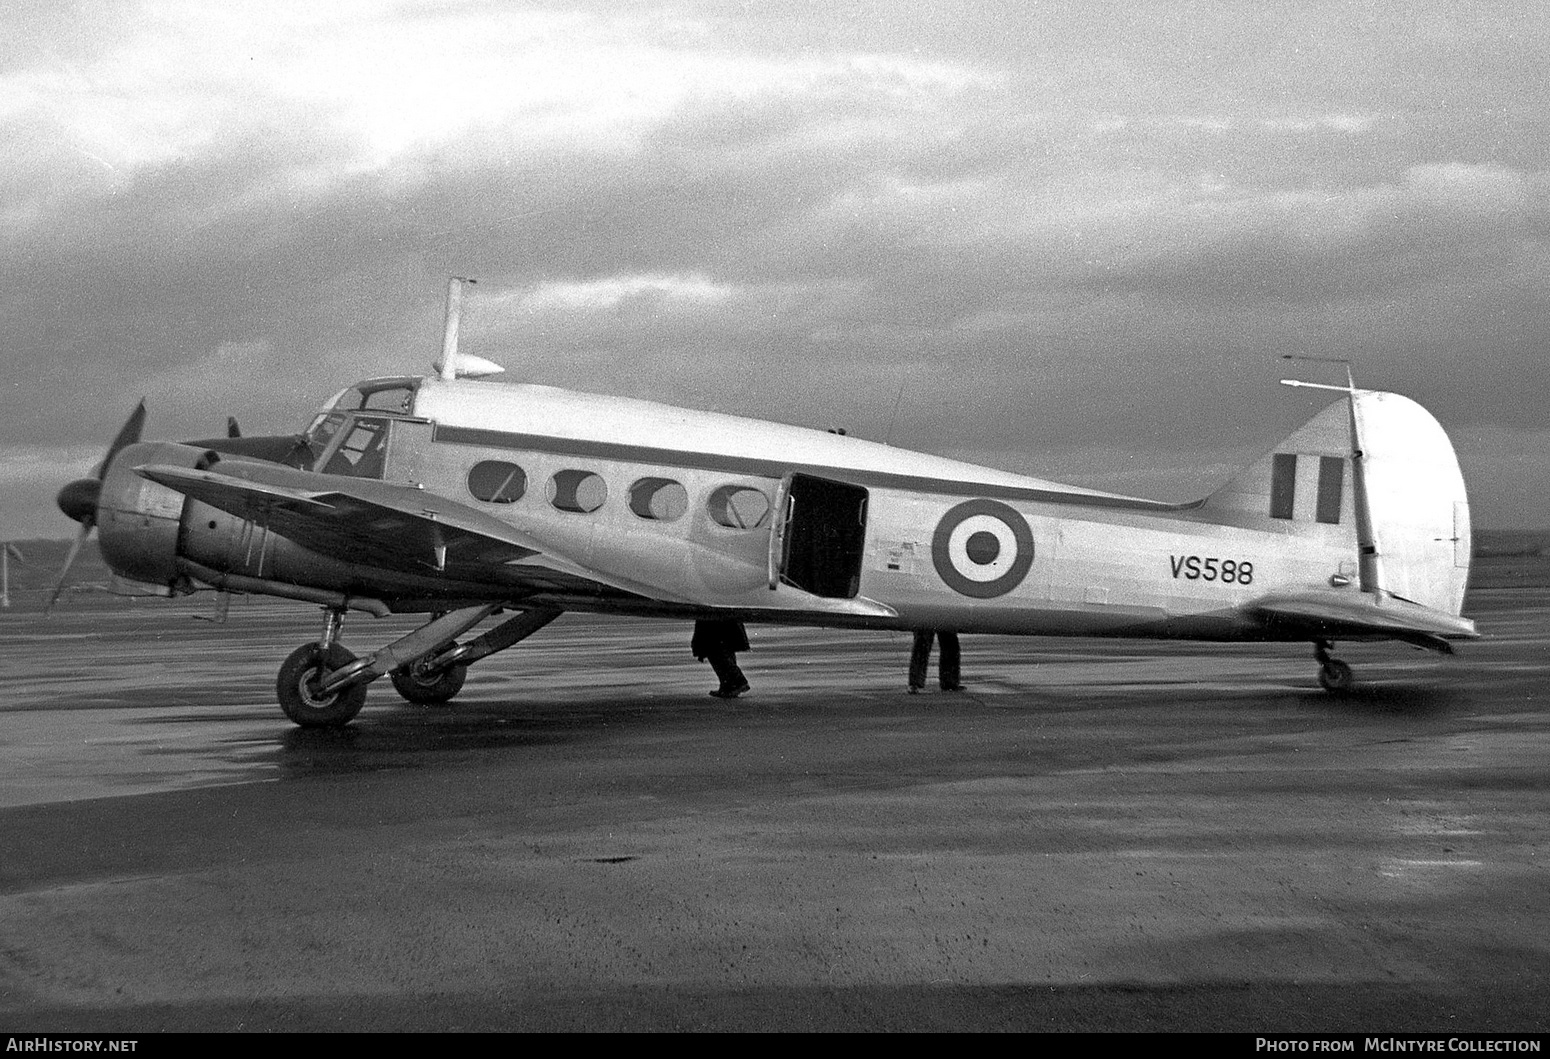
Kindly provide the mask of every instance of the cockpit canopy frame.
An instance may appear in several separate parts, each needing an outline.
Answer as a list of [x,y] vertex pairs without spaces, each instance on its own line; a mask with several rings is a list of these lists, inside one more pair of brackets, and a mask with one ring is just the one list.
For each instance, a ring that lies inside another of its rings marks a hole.
[[313,419],[306,433],[308,448],[317,455],[309,469],[323,473],[341,474],[356,477],[381,478],[383,471],[390,425],[393,421],[426,422],[413,415],[418,390],[424,380],[420,377],[404,376],[364,380],[339,391]]

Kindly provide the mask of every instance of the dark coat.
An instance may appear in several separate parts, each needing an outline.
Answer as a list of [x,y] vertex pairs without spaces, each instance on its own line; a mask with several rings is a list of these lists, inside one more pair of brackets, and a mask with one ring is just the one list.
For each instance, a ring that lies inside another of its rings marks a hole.
[[726,619],[696,621],[690,647],[696,659],[702,660],[712,655],[726,655],[749,650],[750,646],[743,624],[738,621]]

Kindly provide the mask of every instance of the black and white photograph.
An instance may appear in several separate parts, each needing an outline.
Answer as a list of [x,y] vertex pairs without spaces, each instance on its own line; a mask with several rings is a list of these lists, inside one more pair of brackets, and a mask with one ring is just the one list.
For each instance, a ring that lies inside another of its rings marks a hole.
[[0,1026],[8,1050],[154,1050],[156,1034],[581,1032],[1219,1034],[1242,1050],[1538,1050],[1550,1029],[1550,137],[1550,6],[1481,0],[1019,0],[273,0],[17,0],[0,15]]

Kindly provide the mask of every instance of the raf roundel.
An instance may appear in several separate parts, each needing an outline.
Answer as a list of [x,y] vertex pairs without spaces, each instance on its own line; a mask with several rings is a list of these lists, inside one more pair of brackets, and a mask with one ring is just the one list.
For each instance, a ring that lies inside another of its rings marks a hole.
[[1009,505],[986,499],[976,499],[956,505],[945,514],[934,531],[932,557],[936,571],[946,584],[960,594],[977,598],[993,598],[1011,591],[1023,581],[1034,559],[1034,541],[1026,520]]

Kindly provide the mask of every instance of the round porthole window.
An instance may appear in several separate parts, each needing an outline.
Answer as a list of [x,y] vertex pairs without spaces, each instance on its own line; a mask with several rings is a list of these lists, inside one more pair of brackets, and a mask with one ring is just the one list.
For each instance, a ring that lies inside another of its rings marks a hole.
[[688,496],[685,487],[674,480],[653,477],[639,480],[631,486],[629,505],[632,512],[642,519],[671,522],[681,518],[688,508]]
[[771,506],[768,496],[761,490],[747,486],[724,486],[714,491],[709,498],[709,512],[713,521],[725,527],[737,529],[756,529],[765,521]]
[[467,482],[470,493],[477,499],[487,502],[510,504],[521,498],[525,493],[527,482],[525,472],[517,465],[503,461],[484,461],[475,465],[468,474]]
[[553,476],[549,484],[549,499],[553,507],[562,510],[583,513],[590,513],[602,507],[607,498],[607,486],[603,479],[594,472],[578,470],[562,470]]

